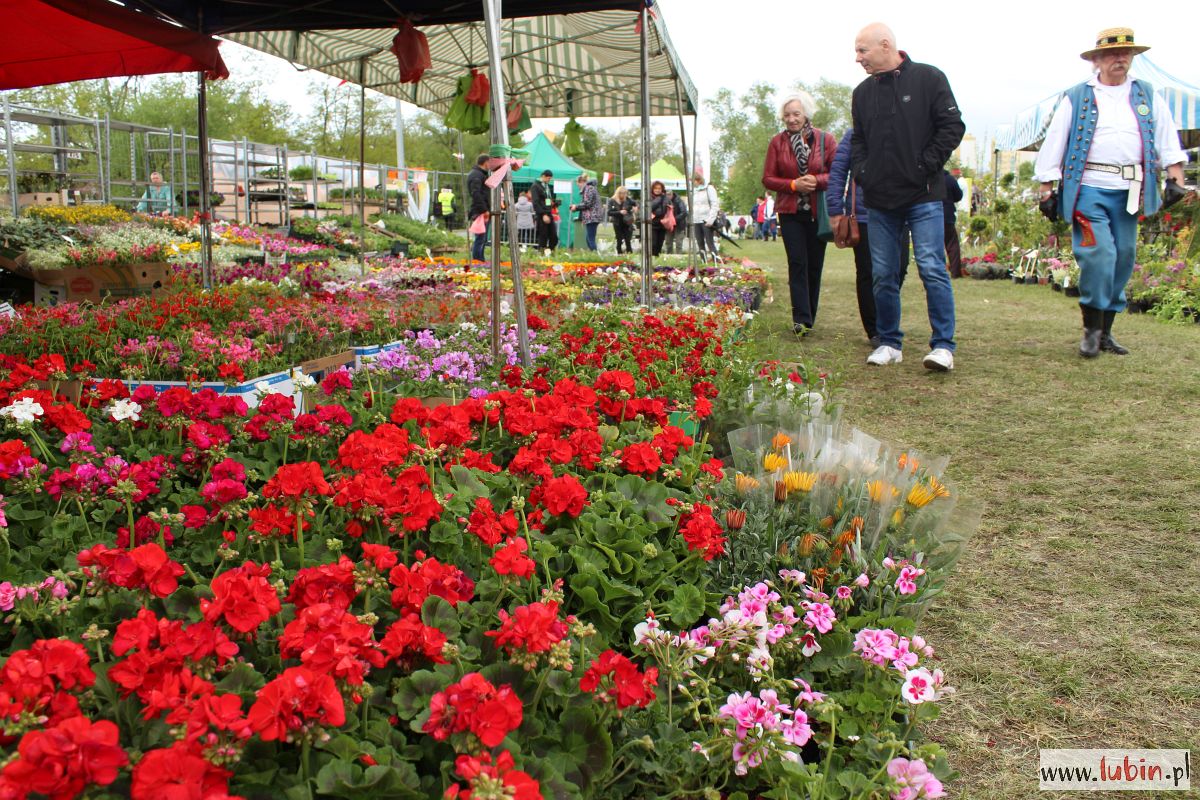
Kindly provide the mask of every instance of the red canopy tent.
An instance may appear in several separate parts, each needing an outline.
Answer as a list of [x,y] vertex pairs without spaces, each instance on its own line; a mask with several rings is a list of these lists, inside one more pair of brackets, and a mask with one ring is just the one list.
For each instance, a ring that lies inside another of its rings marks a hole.
[[204,72],[215,78],[228,77],[228,70],[218,51],[218,42],[210,37],[162,21],[104,0],[0,0],[0,16],[5,20],[0,30],[0,91],[80,80],[174,72]]

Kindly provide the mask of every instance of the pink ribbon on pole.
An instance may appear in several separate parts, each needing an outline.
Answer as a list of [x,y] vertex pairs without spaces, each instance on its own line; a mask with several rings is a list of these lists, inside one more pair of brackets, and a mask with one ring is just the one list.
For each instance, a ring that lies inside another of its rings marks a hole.
[[487,162],[487,166],[491,174],[485,181],[485,185],[492,189],[497,188],[511,169],[521,169],[524,163],[524,159],[506,158],[492,158]]

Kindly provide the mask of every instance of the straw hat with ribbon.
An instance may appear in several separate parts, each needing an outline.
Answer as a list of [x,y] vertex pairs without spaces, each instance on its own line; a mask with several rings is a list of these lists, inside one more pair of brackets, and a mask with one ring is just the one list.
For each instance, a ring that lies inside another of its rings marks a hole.
[[1101,30],[1097,36],[1096,44],[1094,48],[1081,53],[1081,58],[1090,61],[1095,56],[1106,51],[1116,49],[1128,49],[1135,55],[1150,49],[1148,45],[1135,45],[1133,29],[1125,27],[1116,27]]

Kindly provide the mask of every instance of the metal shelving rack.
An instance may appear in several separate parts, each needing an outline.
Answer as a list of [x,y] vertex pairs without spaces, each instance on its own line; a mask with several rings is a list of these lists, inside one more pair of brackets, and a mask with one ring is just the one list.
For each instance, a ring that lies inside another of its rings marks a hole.
[[[5,138],[2,152],[6,162],[2,175],[6,178],[11,210],[15,214],[19,212],[19,177],[25,175],[50,175],[56,178],[57,191],[74,188],[78,182],[94,181],[95,193],[101,200],[104,195],[105,155],[100,121],[61,112],[50,111],[12,103],[5,96],[1,105]],[[49,143],[18,141],[15,127],[19,125],[29,125],[49,129]],[[18,162],[22,155],[51,156],[53,169],[37,169],[23,168]],[[88,146],[71,142],[71,128],[84,128],[92,137],[92,146]],[[86,172],[71,169],[70,161],[77,160],[86,163],[90,156],[95,172]]]
[[[19,177],[45,173],[57,177],[59,188],[91,188],[82,202],[116,204],[135,208],[152,171],[161,172],[174,197],[181,199],[175,206],[176,212],[187,216],[196,210],[196,200],[188,195],[199,190],[198,138],[182,129],[153,127],[104,118],[90,118],[14,104],[7,97],[0,99],[4,140],[0,145],[0,192],[8,191],[11,211],[19,212]],[[209,163],[212,191],[224,194],[227,201],[214,209],[218,215],[257,223],[268,214],[277,214],[278,224],[288,225],[292,209],[291,186],[304,186],[311,195],[312,209],[303,209],[304,215],[323,216],[317,204],[329,201],[329,189],[341,189],[340,212],[355,213],[359,210],[359,164],[354,160],[290,151],[283,145],[254,143],[244,137],[236,141],[209,140]],[[364,171],[366,185],[387,187],[390,165],[365,164]],[[293,182],[288,174],[293,161],[312,166],[312,178]],[[38,159],[54,168],[29,169],[28,159]],[[49,133],[37,135],[29,126],[48,128]],[[338,175],[333,181],[320,178],[322,174]],[[81,132],[91,140],[81,145]],[[273,168],[275,177],[261,174]],[[37,137],[46,141],[26,141]]]

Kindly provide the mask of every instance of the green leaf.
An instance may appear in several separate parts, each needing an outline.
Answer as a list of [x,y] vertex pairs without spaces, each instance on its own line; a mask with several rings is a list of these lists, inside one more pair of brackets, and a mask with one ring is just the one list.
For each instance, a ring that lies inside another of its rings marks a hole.
[[489,496],[489,490],[474,474],[470,469],[461,465],[453,465],[450,471],[459,496],[465,496],[471,499]]
[[216,683],[215,687],[225,693],[246,694],[255,692],[267,683],[263,676],[256,671],[251,665],[245,662],[241,662],[236,664],[230,672],[220,681]]
[[423,602],[421,614],[422,621],[425,625],[438,628],[450,639],[456,638],[460,634],[461,627],[458,614],[454,607],[445,599],[436,595],[431,595]]
[[673,626],[682,628],[689,627],[703,614],[705,606],[704,594],[697,588],[689,584],[682,584],[677,586],[666,606],[669,613]]
[[317,791],[321,794],[353,800],[372,798],[418,798],[422,796],[419,790],[420,783],[415,769],[411,763],[404,761],[394,762],[388,765],[379,764],[364,768],[358,764],[341,760],[334,760],[322,767],[316,777]]
[[586,791],[606,775],[612,766],[613,746],[608,730],[599,724],[592,708],[577,708],[568,710],[562,719],[562,735],[558,748],[563,759],[563,776]]

